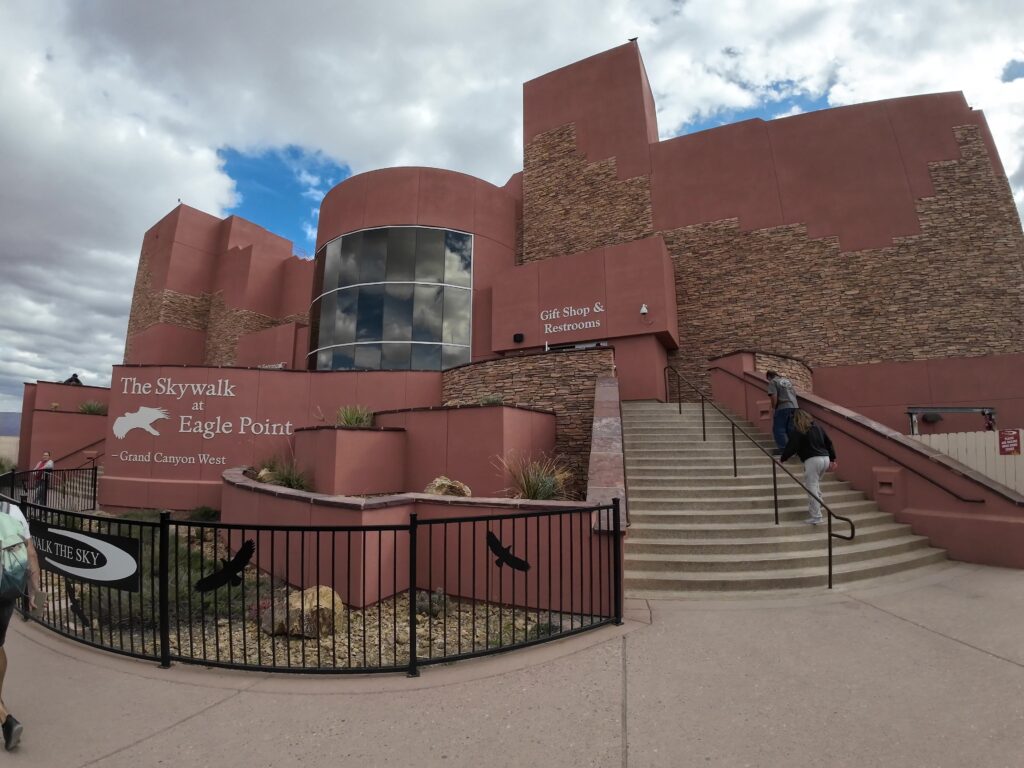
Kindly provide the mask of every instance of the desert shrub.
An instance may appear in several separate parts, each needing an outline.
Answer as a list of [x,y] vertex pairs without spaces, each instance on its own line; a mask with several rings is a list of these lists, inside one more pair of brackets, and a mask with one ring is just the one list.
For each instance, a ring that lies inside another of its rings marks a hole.
[[441,588],[437,588],[433,593],[423,590],[417,590],[415,602],[416,612],[420,614],[428,614],[431,618],[436,618],[444,614],[446,609],[447,597]]
[[108,410],[107,405],[98,401],[90,400],[80,404],[79,408],[79,412],[83,414],[96,415],[107,415]]
[[497,394],[488,394],[481,397],[479,400],[479,405],[502,405],[504,401],[502,396]]
[[573,473],[565,464],[561,457],[544,455],[532,457],[519,454],[500,458],[497,463],[508,473],[512,485],[507,491],[512,497],[535,500],[563,500],[572,499],[572,494]]
[[434,495],[442,495],[466,497],[472,496],[472,492],[469,486],[459,481],[448,478],[445,476],[440,476],[432,480],[424,490],[424,493]]
[[311,490],[311,483],[304,473],[299,467],[294,458],[284,458],[275,456],[267,459],[258,467],[257,479],[263,482],[303,491]]
[[201,505],[190,511],[188,517],[189,521],[206,522],[218,522],[220,519],[220,510],[215,509],[205,505]]
[[336,425],[343,427],[369,427],[373,426],[373,411],[361,405],[348,405],[339,408],[336,415]]
[[16,471],[16,461],[4,457],[0,457],[0,475],[2,475]]

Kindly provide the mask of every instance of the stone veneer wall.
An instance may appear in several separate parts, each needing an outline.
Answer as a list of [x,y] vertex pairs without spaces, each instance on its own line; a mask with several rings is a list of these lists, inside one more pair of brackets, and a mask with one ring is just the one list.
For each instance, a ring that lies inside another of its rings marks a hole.
[[797,388],[809,391],[813,391],[813,379],[811,369],[802,361],[790,357],[757,351],[755,351],[755,369],[760,372],[766,372],[771,370],[791,379]]
[[205,365],[234,365],[239,337],[248,333],[292,322],[307,323],[307,313],[291,315],[280,319],[248,310],[229,307],[224,303],[221,293],[194,296],[167,289],[158,292],[151,289],[151,275],[147,255],[143,253],[140,260],[133,296],[126,340],[125,359],[129,359],[135,334],[159,323],[206,332]]
[[476,404],[487,395],[500,395],[505,402],[552,410],[556,415],[556,452],[564,457],[573,470],[578,490],[585,490],[588,475],[596,380],[601,377],[614,375],[614,352],[605,348],[510,357],[470,364],[446,371],[442,374],[443,399],[446,405]]
[[537,135],[524,148],[522,263],[641,239],[653,233],[649,179],[645,176],[622,180],[618,177],[615,157],[590,164],[577,148],[575,126],[571,124]]
[[690,226],[662,233],[674,262],[682,348],[669,357],[686,377],[704,384],[707,359],[738,349],[765,349],[803,359],[812,365],[835,365],[1024,352],[1024,237],[1006,177],[995,177],[978,127],[964,126],[953,129],[963,157],[929,164],[936,194],[916,201],[922,233],[895,239],[891,247],[841,253],[836,238],[810,239],[803,224],[741,232],[735,219]]

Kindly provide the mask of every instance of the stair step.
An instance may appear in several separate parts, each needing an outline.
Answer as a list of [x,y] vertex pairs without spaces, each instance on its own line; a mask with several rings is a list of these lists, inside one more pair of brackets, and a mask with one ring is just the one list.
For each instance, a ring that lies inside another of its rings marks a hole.
[[[758,521],[717,519],[713,522],[680,522],[671,520],[641,520],[631,519],[627,541],[667,539],[696,541],[723,538],[743,538],[788,536],[809,530],[797,519],[782,522],[777,526],[773,524],[771,515],[766,518],[762,516]],[[875,509],[844,515],[851,518],[856,526],[858,535],[864,530],[887,524],[892,524],[892,516]],[[841,521],[834,521],[833,525],[843,532],[846,527]]]
[[[674,497],[662,497],[630,496],[631,509],[638,512],[663,511],[702,511],[764,509],[775,510],[772,494],[765,494],[760,496],[749,496],[723,495],[702,498],[690,496]],[[808,503],[808,495],[802,491],[798,493],[789,490],[779,493],[779,510],[806,508]],[[832,492],[821,497],[828,506],[834,508],[837,503],[862,501],[866,498],[862,492],[850,489]]]
[[[800,524],[780,526],[780,534],[775,536],[759,535],[762,531],[752,530],[749,537],[724,536],[705,538],[672,536],[659,538],[638,536],[635,527],[631,527],[625,543],[625,551],[630,559],[635,554],[668,555],[736,554],[741,555],[760,554],[817,549],[822,546],[822,535],[817,528]],[[883,541],[911,535],[909,525],[883,523],[865,528],[858,523],[855,541],[861,543]],[[842,540],[835,540],[846,546],[850,544]]]
[[[714,591],[788,589],[804,587],[826,586],[827,574],[824,567],[800,567],[762,572],[738,571],[715,573],[694,573],[650,572],[626,570],[624,574],[624,589],[627,597],[672,597],[675,591],[681,596],[693,591]],[[885,575],[941,561],[946,558],[946,551],[932,548],[923,548],[886,557],[877,558],[864,562],[843,563],[834,566],[834,583],[843,583]]]

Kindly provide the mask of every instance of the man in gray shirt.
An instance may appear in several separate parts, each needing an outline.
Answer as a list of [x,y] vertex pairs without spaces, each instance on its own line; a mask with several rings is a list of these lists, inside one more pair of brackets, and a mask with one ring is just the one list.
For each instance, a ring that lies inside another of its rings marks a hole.
[[780,375],[774,371],[770,370],[765,373],[768,380],[768,391],[773,411],[772,434],[779,453],[787,445],[791,428],[793,415],[798,406],[793,383],[789,378]]

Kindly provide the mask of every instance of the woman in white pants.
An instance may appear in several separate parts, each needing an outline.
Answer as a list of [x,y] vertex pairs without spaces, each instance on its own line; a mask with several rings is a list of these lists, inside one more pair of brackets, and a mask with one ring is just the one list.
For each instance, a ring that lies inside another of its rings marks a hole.
[[809,513],[805,523],[815,525],[822,523],[821,505],[818,499],[821,498],[820,481],[826,471],[833,471],[837,466],[836,455],[832,442],[822,427],[816,424],[806,411],[799,409],[793,415],[793,428],[788,442],[778,459],[781,464],[794,454],[800,457],[804,465],[805,485],[810,492],[809,499]]

